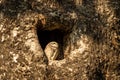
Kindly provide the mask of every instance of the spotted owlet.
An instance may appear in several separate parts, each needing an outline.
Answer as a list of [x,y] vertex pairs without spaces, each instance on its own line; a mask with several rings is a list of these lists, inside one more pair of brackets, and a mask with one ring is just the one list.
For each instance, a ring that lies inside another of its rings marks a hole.
[[59,53],[59,46],[57,42],[53,41],[51,42],[49,42],[46,46],[44,51],[49,61],[51,60],[55,60],[57,57]]

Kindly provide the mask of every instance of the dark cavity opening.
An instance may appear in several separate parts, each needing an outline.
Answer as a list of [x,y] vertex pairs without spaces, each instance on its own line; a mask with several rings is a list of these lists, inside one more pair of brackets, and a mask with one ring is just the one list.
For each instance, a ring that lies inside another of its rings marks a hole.
[[52,41],[56,41],[59,45],[60,49],[60,53],[57,58],[57,60],[62,60],[64,58],[63,49],[63,42],[64,32],[60,30],[56,29],[58,30],[51,30],[53,31],[45,30],[41,30],[37,29],[37,33],[39,42],[43,50],[43,52],[45,48],[48,43]]

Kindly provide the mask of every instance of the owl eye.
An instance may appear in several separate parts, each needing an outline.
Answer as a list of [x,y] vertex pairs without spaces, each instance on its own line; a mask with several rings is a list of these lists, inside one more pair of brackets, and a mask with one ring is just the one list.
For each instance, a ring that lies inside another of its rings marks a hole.
[[54,44],[56,44],[55,42]]

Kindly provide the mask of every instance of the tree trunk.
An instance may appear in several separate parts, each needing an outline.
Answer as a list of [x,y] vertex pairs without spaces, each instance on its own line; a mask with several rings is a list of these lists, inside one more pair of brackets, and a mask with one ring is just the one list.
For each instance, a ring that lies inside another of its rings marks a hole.
[[[60,0],[0,0],[0,80],[18,80],[16,79],[23,80],[120,80],[120,28],[120,1],[118,0]],[[48,43],[53,41],[58,42],[59,46],[58,50],[60,51],[57,57],[57,59],[50,62],[47,57],[44,51]]]

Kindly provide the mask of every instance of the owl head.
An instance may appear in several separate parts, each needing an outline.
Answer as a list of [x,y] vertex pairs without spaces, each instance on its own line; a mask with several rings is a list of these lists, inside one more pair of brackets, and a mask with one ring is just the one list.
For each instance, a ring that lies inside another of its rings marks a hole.
[[53,41],[49,43],[51,48],[56,49],[59,47],[58,43],[54,41]]

